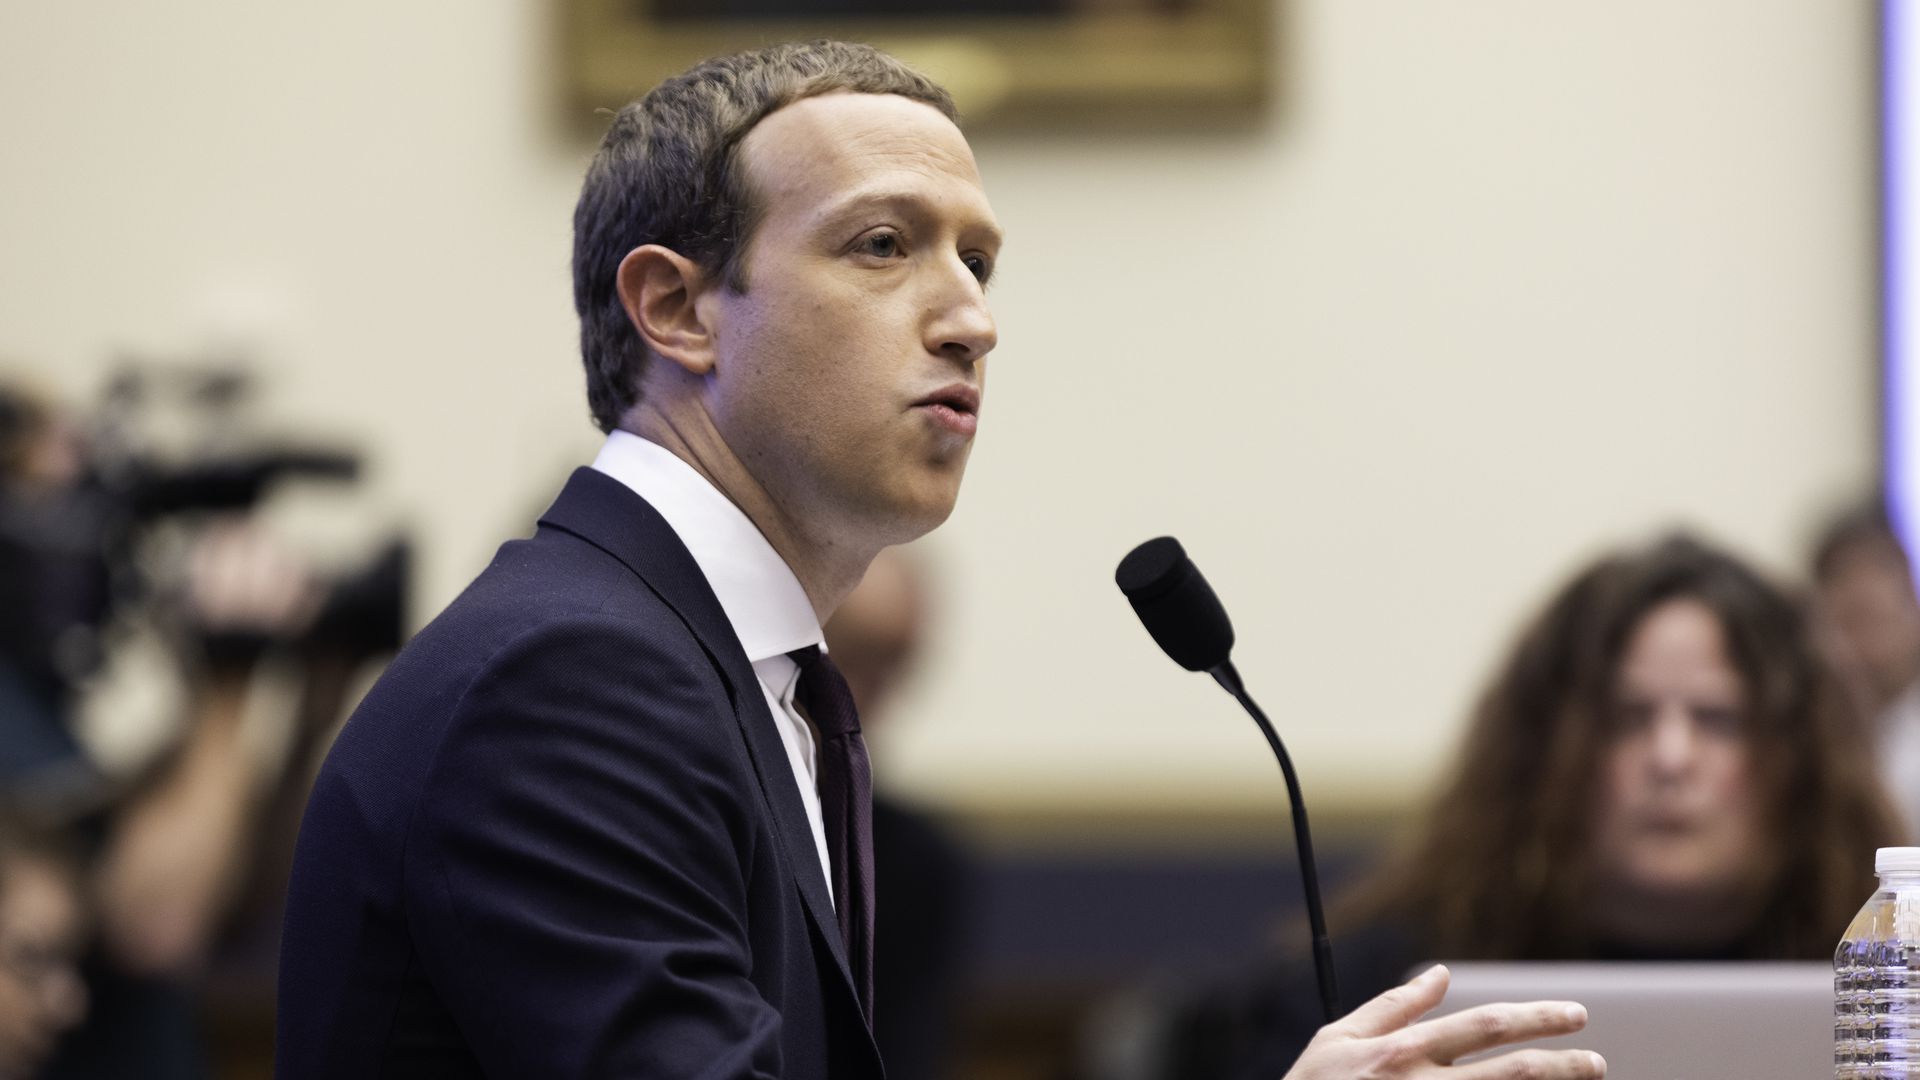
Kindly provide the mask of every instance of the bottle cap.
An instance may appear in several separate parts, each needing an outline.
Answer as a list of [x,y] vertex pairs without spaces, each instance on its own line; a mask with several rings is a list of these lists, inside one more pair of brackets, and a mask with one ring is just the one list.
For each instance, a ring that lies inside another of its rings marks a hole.
[[1876,874],[1883,874],[1891,872],[1920,872],[1920,847],[1883,847],[1876,850],[1875,869]]

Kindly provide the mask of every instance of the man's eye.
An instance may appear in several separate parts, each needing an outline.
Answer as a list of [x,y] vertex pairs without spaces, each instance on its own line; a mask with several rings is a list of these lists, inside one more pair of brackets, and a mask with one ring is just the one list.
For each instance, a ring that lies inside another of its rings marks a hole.
[[976,279],[984,284],[987,280],[991,273],[991,266],[986,257],[976,255],[965,257],[965,264]]
[[862,243],[862,253],[885,259],[894,257],[899,254],[899,239],[895,234],[883,232],[870,235]]

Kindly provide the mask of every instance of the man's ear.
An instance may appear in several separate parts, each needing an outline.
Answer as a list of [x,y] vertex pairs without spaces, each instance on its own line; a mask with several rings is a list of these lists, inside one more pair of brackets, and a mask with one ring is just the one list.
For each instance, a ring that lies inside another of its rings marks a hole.
[[633,249],[622,260],[617,270],[616,291],[632,325],[651,352],[697,376],[711,372],[715,362],[712,330],[702,322],[695,301],[710,281],[695,263],[666,247],[650,244]]

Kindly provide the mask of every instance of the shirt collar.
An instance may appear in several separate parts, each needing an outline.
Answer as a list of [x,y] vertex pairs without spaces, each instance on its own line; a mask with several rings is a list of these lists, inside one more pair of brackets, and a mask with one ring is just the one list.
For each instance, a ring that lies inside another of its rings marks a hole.
[[690,465],[665,448],[624,430],[610,432],[592,467],[623,483],[655,508],[684,543],[713,590],[749,661],[756,664],[801,648],[824,643],[820,625],[800,581],[745,513]]

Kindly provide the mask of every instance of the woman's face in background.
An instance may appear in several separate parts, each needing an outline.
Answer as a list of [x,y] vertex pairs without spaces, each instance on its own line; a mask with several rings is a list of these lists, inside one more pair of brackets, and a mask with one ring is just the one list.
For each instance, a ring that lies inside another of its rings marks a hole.
[[1596,874],[1603,888],[1655,901],[1668,897],[1677,902],[1739,896],[1753,892],[1767,866],[1764,812],[1756,787],[1748,734],[1750,690],[1730,655],[1719,618],[1702,602],[1684,598],[1667,601],[1646,614],[1632,631],[1614,678],[1609,731],[1601,743],[1593,851]]

